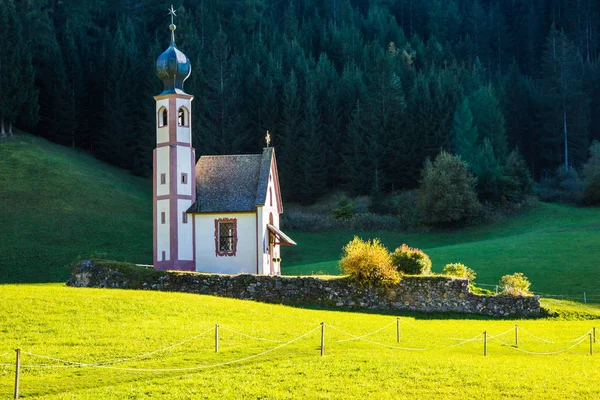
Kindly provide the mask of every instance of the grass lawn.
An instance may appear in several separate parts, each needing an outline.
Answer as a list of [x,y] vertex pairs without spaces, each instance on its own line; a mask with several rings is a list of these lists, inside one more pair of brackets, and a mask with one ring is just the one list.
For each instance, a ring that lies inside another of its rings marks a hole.
[[567,294],[582,297],[585,291],[589,300],[600,301],[600,208],[578,208],[562,205],[539,203],[521,215],[495,224],[452,231],[430,232],[332,232],[322,233],[288,232],[298,243],[297,247],[282,249],[283,274],[288,275],[319,273],[332,274],[339,273],[337,264],[343,247],[355,234],[365,239],[377,237],[391,250],[403,243],[423,249],[432,259],[434,272],[441,272],[445,264],[459,261],[474,269],[477,274],[477,282],[485,284],[496,284],[502,275],[518,272],[522,272],[531,279],[533,291],[554,294]]
[[[8,398],[12,395],[14,380],[14,348],[19,347],[25,352],[88,363],[131,357],[163,348],[210,330],[206,335],[169,350],[127,362],[104,365],[125,370],[84,367],[43,369],[24,367],[21,378],[21,398],[58,399],[141,399],[154,398],[187,399],[208,398],[297,399],[398,398],[495,399],[500,398],[533,399],[600,398],[600,353],[590,356],[588,338],[567,352],[544,356],[521,353],[490,338],[487,357],[483,357],[481,339],[451,348],[459,342],[451,338],[471,338],[487,330],[491,336],[510,331],[497,339],[510,344],[515,339],[511,330],[517,322],[520,327],[520,349],[537,352],[562,350],[576,342],[569,342],[589,331],[598,321],[535,320],[501,321],[484,318],[415,314],[402,315],[402,342],[396,343],[395,316],[362,313],[306,309],[188,294],[100,289],[76,289],[57,284],[38,285],[1,285],[0,320],[0,364],[9,364],[0,368],[0,398]],[[151,372],[131,371],[126,368],[191,368],[236,360],[278,347],[279,343],[254,340],[237,334],[231,330],[273,340],[288,341],[316,328],[311,334],[285,347],[240,363],[199,370]],[[386,326],[391,325],[366,339],[391,346],[427,349],[423,351],[410,351],[385,347],[362,341],[335,342],[349,338],[332,327],[360,336]],[[59,362],[23,354],[22,364],[64,366]],[[325,357],[319,357],[320,334],[319,324],[326,321]],[[213,327],[220,325],[220,352],[215,354]],[[600,309],[589,306],[586,313],[599,318]],[[544,343],[530,334],[555,343]]]
[[43,139],[25,134],[18,134],[14,139],[0,141],[0,282],[34,282],[65,281],[69,275],[64,266],[80,256],[85,257],[93,253],[104,254],[113,258],[139,263],[152,263],[152,188],[150,180],[137,178],[127,172],[103,163],[84,153],[53,144]]

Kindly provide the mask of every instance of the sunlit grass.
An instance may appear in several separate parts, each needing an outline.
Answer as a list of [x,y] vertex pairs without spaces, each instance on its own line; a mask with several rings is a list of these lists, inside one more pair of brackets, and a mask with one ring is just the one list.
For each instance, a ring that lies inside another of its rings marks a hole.
[[[514,324],[520,324],[520,349],[538,352],[555,351],[571,346],[570,341],[588,332],[599,321],[587,320],[497,320],[481,317],[470,318],[456,315],[405,314],[401,316],[401,344],[396,343],[395,315],[315,310],[188,294],[114,290],[68,288],[58,284],[46,285],[0,285],[0,354],[9,351],[0,363],[14,363],[14,347],[32,353],[87,363],[119,359],[149,352],[177,343],[210,329],[207,335],[175,348],[146,358],[112,365],[119,368],[186,368],[236,360],[276,347],[281,343],[253,340],[233,333],[227,329],[277,341],[288,341],[326,322],[325,357],[319,357],[320,329],[292,344],[258,358],[232,365],[194,371],[164,372],[136,372],[94,368],[24,369],[21,379],[21,397],[49,399],[244,398],[310,399],[385,398],[513,398],[528,399],[597,398],[600,394],[598,377],[600,354],[590,356],[587,339],[567,352],[551,356],[528,355],[489,339],[488,357],[483,357],[483,343],[481,339],[453,348],[447,347],[460,342],[452,339],[471,338],[487,331],[490,336],[511,331],[498,339],[509,345],[514,345]],[[407,351],[359,341],[335,342],[349,338],[332,327],[358,335],[367,334],[387,325],[385,329],[366,339],[391,346],[428,349],[424,351]],[[0,397],[7,398],[13,391],[14,367],[0,367]],[[23,355],[23,364],[63,364]],[[213,326],[220,323],[220,352],[215,354]],[[552,342],[546,343],[531,337],[525,331]],[[567,308],[577,306],[554,303]]]

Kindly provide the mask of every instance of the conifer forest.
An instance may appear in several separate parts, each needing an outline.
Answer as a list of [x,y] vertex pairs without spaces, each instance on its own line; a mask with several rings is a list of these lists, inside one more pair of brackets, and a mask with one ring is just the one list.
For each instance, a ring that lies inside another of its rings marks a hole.
[[[191,60],[192,72],[184,90],[195,97],[192,110],[193,142],[197,155],[260,153],[268,129],[277,153],[283,196],[310,202],[337,188],[353,194],[389,193],[418,186],[424,164],[443,150],[461,156],[478,178],[504,165],[516,149],[535,180],[557,173],[557,168],[583,168],[592,141],[600,139],[600,1],[588,0],[178,0],[175,37],[177,45]],[[170,42],[168,4],[160,0],[0,0],[0,116],[3,134],[17,128],[90,153],[107,162],[142,175],[151,175],[155,140],[155,96],[163,89],[155,71],[156,60]]]

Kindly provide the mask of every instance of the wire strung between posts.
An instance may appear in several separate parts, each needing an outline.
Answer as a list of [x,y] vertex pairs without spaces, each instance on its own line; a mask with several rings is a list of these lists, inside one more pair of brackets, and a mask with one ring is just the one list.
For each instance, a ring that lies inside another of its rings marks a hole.
[[589,330],[585,333],[585,334],[580,337],[567,342],[567,343],[571,343],[576,341],[588,335],[592,332],[592,329],[591,329]]
[[396,349],[411,351],[424,351],[428,349],[424,348],[410,348],[395,346],[393,346],[373,341],[356,336],[344,331],[337,328],[331,325],[327,325],[327,327],[335,330],[341,333],[345,334],[354,338],[357,340],[359,340],[376,345],[389,348]]
[[475,341],[483,337],[483,333],[482,335],[481,333],[476,336],[470,339],[467,339],[460,343],[448,346],[447,347],[447,348],[451,348],[460,346],[465,344],[471,342]]
[[[492,339],[496,338],[501,337],[511,332],[514,332],[515,328],[514,327],[502,333],[492,336],[488,336],[488,338]],[[522,328],[521,329],[522,331]]]
[[283,340],[278,340],[265,338],[257,337],[253,336],[233,330],[222,326],[219,326],[220,329],[223,330],[231,332],[238,335],[246,337],[251,339],[276,343],[284,343],[287,341]]
[[[320,324],[319,326],[292,340],[263,352],[240,359],[209,365],[205,365],[192,367],[170,368],[137,368],[115,367],[104,365],[85,365],[88,367],[102,369],[123,371],[136,372],[169,372],[192,371],[224,366],[242,362],[259,357],[289,345],[305,337],[321,328]],[[38,355],[27,353],[34,357]]]
[[3,357],[13,352],[11,351],[7,351],[7,352],[0,354],[0,357]]
[[[534,355],[553,355],[566,352],[582,343],[582,342],[586,340],[586,335],[583,336],[580,341],[565,349],[560,350],[552,352],[534,352],[521,349],[517,347],[515,347],[511,345],[507,346],[508,348],[524,353]],[[493,339],[501,343],[503,343],[497,339]]]
[[[554,344],[554,342],[544,339],[533,334],[529,332],[525,329],[521,327],[520,326],[520,330],[523,334],[524,333],[533,338],[546,343],[553,344]],[[577,341],[575,340],[574,340],[570,342]]]
[[381,331],[388,328],[393,325],[396,324],[396,321],[393,322],[379,329],[361,336],[355,336],[351,338],[347,339],[337,340],[333,342],[338,343],[359,340],[372,335]]
[[62,367],[91,367],[121,363],[146,357],[175,348],[187,343],[207,334],[208,333],[213,331],[213,327],[193,337],[187,339],[181,342],[150,352],[131,357],[120,359],[102,362],[94,363],[86,363],[50,357],[49,356],[39,355],[23,351],[22,353],[33,357],[47,359],[53,361],[69,364],[72,364],[68,366],[59,366]]

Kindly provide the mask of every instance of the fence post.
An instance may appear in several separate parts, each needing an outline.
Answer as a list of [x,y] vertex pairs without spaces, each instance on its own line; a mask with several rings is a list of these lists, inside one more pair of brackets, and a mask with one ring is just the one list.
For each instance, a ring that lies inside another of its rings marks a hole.
[[596,327],[593,327],[593,342],[596,343]]
[[589,347],[590,355],[593,355],[593,344],[592,335],[590,332],[589,337]]
[[487,331],[485,331],[483,332],[484,346],[484,356],[487,356]]
[[401,337],[400,323],[400,319],[401,318],[397,317],[397,343],[400,343]]
[[325,324],[323,321],[321,324],[321,356],[324,356],[325,336]]
[[217,323],[215,326],[215,352],[218,352],[219,350],[219,326]]
[[586,292],[582,293],[584,294],[583,299],[584,297],[584,304],[587,304],[586,297]]
[[515,345],[517,348],[519,344],[518,342],[519,338],[518,331],[518,324],[516,324],[515,327]]
[[16,362],[15,377],[14,398],[14,399],[18,399],[19,395],[20,372],[20,349],[16,349]]
[[498,285],[496,285],[495,288],[495,294],[498,295]]

